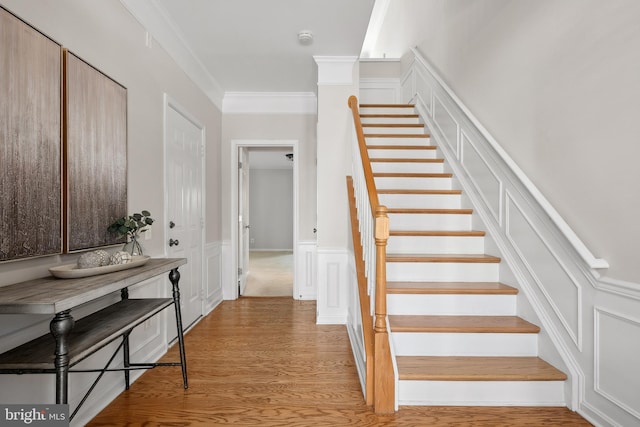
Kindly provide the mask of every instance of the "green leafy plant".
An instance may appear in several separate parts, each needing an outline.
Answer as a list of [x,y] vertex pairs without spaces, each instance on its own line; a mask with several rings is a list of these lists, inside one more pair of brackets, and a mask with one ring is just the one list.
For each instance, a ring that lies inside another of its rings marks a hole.
[[153,225],[154,219],[150,217],[150,212],[146,210],[142,210],[141,213],[134,213],[131,215],[119,218],[106,229],[112,233],[116,233],[120,237],[126,236],[130,238],[135,238],[138,234],[147,230],[149,225]]

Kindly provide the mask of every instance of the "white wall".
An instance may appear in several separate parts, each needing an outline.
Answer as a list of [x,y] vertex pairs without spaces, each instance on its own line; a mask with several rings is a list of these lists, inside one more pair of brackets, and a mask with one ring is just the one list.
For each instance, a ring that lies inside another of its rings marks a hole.
[[260,169],[250,168],[249,209],[250,228],[249,233],[251,250],[293,250],[293,169]]
[[636,165],[640,152],[635,125],[640,114],[640,26],[640,3],[635,0],[549,0],[527,1],[499,0],[395,0],[389,4],[388,16],[378,40],[377,50],[391,56],[402,56],[410,46],[417,46],[458,96],[496,139],[597,257],[609,261],[608,276],[627,282],[640,282],[637,260],[640,249],[640,230],[636,217],[640,207],[636,184],[640,181],[640,169]]
[[[90,2],[80,0],[0,0],[0,4],[23,19],[120,83],[128,89],[128,205],[131,212],[148,209],[156,220],[151,239],[143,241],[146,253],[153,256],[163,256],[165,249],[165,229],[163,176],[163,94],[167,93],[206,127],[206,238],[208,244],[214,244],[220,237],[219,169],[221,112],[196,86],[158,44],[145,46],[146,32],[118,0]],[[4,403],[45,403],[54,401],[53,376],[17,376],[1,375],[0,380],[0,400]],[[33,325],[34,316],[2,315],[0,319],[0,352],[48,330],[48,318],[41,315]],[[48,275],[47,269],[51,266],[75,261],[76,256],[53,256],[49,257],[0,264],[0,286],[24,280]],[[159,323],[143,333],[156,335],[140,337],[140,342],[150,342],[140,349],[135,342],[131,345],[142,353],[138,357],[159,357],[166,349],[166,342],[155,338],[164,336]],[[116,378],[109,375],[87,404],[88,412],[109,402],[110,398],[120,391],[122,381],[120,373]],[[149,281],[136,289],[135,294],[148,296],[169,295],[168,281],[164,278]],[[71,376],[71,400],[77,402],[77,397],[87,386],[87,376]],[[96,355],[94,360],[105,358],[102,352]]]

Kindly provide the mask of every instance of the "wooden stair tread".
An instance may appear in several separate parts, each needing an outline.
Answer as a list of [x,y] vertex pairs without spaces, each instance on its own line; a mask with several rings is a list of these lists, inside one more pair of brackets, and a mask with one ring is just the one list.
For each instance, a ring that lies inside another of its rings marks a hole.
[[385,150],[436,150],[437,148],[436,146],[428,145],[419,146],[413,145],[366,145],[367,149],[379,150],[377,149]]
[[462,190],[456,189],[435,190],[417,189],[382,189],[377,191],[378,194],[396,194],[419,195],[434,195],[441,194],[458,195],[462,193]]
[[384,128],[388,127],[393,128],[424,128],[424,124],[418,123],[363,123],[362,126],[363,128],[367,127],[376,128]]
[[428,237],[445,236],[476,237],[480,237],[485,236],[486,232],[479,230],[395,230],[397,231],[390,230],[390,236],[423,236]]
[[456,214],[467,215],[473,213],[473,209],[431,209],[409,208],[388,208],[387,211],[388,214]]
[[502,260],[498,257],[484,254],[391,254],[387,253],[386,262],[428,262],[451,263],[498,263]]
[[432,356],[398,356],[397,361],[399,380],[463,381],[563,381],[567,379],[567,375],[538,357],[512,357]]
[[362,118],[419,118],[419,114],[360,114],[361,119]]
[[392,332],[426,332],[449,333],[538,333],[540,330],[539,326],[533,324],[517,316],[488,316],[466,315],[461,316],[453,315],[389,315],[389,322]]
[[372,103],[370,104],[359,104],[359,108],[414,108],[416,104],[394,104],[376,103]]
[[364,134],[365,139],[366,138],[430,138],[430,134],[417,134],[419,133],[411,134],[388,134],[384,133],[382,134]]
[[440,158],[370,158],[370,162],[385,163],[444,163],[444,159]]
[[374,178],[450,178],[454,175],[451,173],[392,173],[386,172],[384,173],[373,173]]
[[504,295],[517,294],[519,290],[499,282],[387,282],[387,294],[483,294],[497,294]]

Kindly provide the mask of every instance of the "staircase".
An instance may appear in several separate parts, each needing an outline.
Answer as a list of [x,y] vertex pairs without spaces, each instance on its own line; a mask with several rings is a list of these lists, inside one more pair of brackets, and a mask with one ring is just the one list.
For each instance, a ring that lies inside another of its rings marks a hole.
[[538,326],[516,316],[517,289],[500,282],[500,257],[485,254],[485,231],[472,228],[472,209],[463,205],[462,191],[455,188],[455,181],[411,105],[362,104],[360,108],[360,117],[380,204],[388,207],[390,233],[387,248],[387,306],[391,343],[399,378],[396,393],[399,405],[506,405],[565,406],[564,386],[566,375],[538,357]]

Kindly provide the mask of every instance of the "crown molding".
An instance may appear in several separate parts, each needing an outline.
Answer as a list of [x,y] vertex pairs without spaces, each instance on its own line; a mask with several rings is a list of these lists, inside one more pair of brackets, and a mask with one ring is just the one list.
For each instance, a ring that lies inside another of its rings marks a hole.
[[222,104],[224,92],[220,85],[189,47],[180,31],[175,25],[166,11],[160,6],[156,0],[119,0],[125,7],[146,30],[166,51],[194,82],[218,108],[222,110]]
[[358,59],[358,56],[313,56],[314,59],[318,66],[318,85],[349,85],[353,84],[353,67]]
[[222,104],[222,113],[255,114],[317,114],[317,98],[315,94],[311,92],[226,92]]

